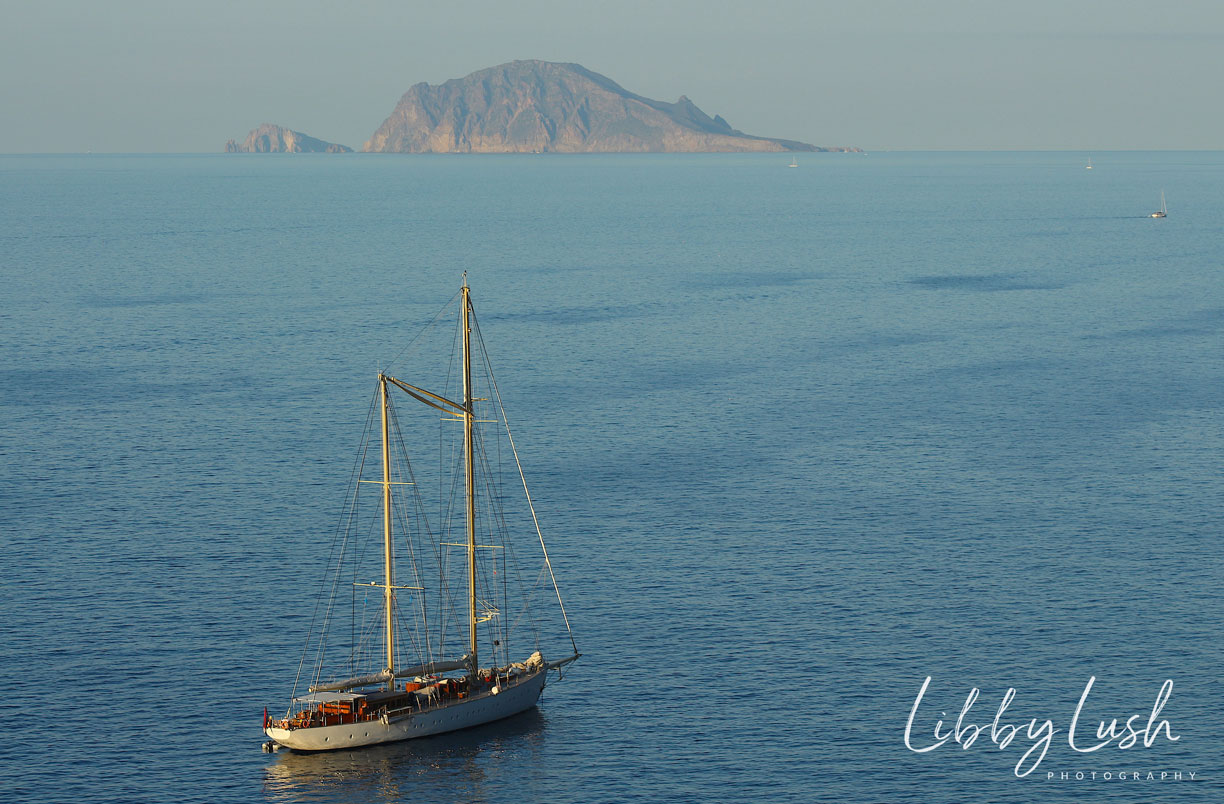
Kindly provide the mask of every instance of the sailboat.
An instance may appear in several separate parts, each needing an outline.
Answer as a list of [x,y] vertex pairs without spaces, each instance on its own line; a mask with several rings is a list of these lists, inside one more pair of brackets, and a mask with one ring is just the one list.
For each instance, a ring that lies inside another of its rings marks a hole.
[[1087,170],[1092,170],[1093,168],[1091,157],[1090,154],[1087,159],[1087,164],[1085,168]]
[[1167,211],[1164,192],[1162,189],[1161,194],[1161,206],[1159,211],[1150,214],[1150,218],[1163,218],[1167,217]]
[[794,156],[793,155],[791,164],[787,167],[794,168],[798,168],[797,157]]
[[[264,709],[265,750],[327,751],[373,745],[454,731],[510,717],[535,705],[549,677],[580,657],[568,619],[481,336],[465,275],[459,294],[458,330],[451,339],[452,366],[437,375],[442,392],[431,391],[380,371],[342,521],[338,528],[325,592],[301,658],[290,702],[283,716],[272,718]],[[552,635],[569,637],[561,659],[547,660],[541,651],[542,627],[531,610],[554,596],[559,615],[552,618]],[[450,460],[410,460],[404,433],[426,433]],[[516,521],[537,548],[534,566],[524,566],[524,557],[504,536]],[[436,483],[439,493],[437,514],[427,514],[422,486]],[[339,603],[349,597],[354,611],[340,629]],[[510,486],[519,486],[526,505],[509,505]],[[360,549],[358,534],[373,536],[374,549]],[[402,418],[394,401],[407,398],[411,410]],[[376,504],[358,504],[368,490],[379,500]],[[528,581],[515,593],[512,582],[526,573]],[[314,669],[304,678],[308,655],[314,652]],[[498,424],[495,437],[487,434],[482,424]],[[382,577],[373,581],[361,557]],[[513,655],[511,642],[529,642]]]

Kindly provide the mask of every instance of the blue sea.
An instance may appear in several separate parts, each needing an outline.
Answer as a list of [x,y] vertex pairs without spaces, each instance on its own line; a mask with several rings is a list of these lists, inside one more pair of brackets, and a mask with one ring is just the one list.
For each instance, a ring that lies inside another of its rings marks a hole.
[[[1216,802],[1224,800],[1224,560],[1224,153],[1107,153],[1037,153],[812,154],[785,155],[381,156],[0,156],[0,532],[5,566],[0,591],[0,800],[7,802],[915,802]],[[583,658],[527,714],[467,732],[345,753],[261,753],[263,707],[283,706],[292,684],[376,375],[457,291],[465,270]],[[1151,220],[1165,191],[1170,216]]]

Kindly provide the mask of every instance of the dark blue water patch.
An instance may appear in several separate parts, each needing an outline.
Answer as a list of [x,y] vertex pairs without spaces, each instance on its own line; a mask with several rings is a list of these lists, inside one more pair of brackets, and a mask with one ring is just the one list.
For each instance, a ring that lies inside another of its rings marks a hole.
[[41,393],[50,397],[66,388],[75,387],[88,387],[96,382],[107,373],[105,369],[98,367],[85,368],[78,366],[0,368],[0,388],[4,389],[4,395],[0,397],[0,404],[12,402],[12,397],[23,398],[32,394]]
[[1184,318],[1189,321],[1195,321],[1217,326],[1224,325],[1224,308],[1214,307],[1196,311]]
[[754,289],[792,287],[801,283],[822,279],[821,274],[777,271],[768,269],[755,271],[736,271],[684,276],[679,283],[681,287],[692,290],[731,289],[738,291]]
[[1122,329],[1106,334],[1093,333],[1082,336],[1085,340],[1139,339],[1154,338],[1202,337],[1218,335],[1224,323],[1224,309],[1212,308],[1164,322],[1131,329]]
[[209,300],[210,296],[202,293],[166,293],[158,294],[123,296],[107,296],[91,295],[80,297],[80,303],[82,307],[103,309],[109,308],[185,305],[199,304]]
[[1031,280],[1014,274],[988,274],[986,275],[941,275],[920,277],[909,280],[910,284],[933,290],[959,290],[975,292],[990,292],[1028,290],[1059,290],[1067,287],[1067,283]]
[[147,231],[133,230],[126,231],[121,234],[112,231],[102,230],[56,234],[35,233],[21,234],[12,233],[0,235],[0,240],[20,241],[35,238],[42,241],[112,239],[120,236],[125,239],[136,240],[144,238],[179,238],[185,241],[201,237],[218,238],[236,235],[281,233],[288,231],[318,229],[315,225],[300,224],[252,227],[248,226],[236,226],[217,230],[195,229],[171,229]]
[[1213,328],[1166,325],[1164,326],[1151,326],[1135,329],[1118,331],[1107,336],[1087,335],[1083,336],[1086,340],[1098,339],[1105,337],[1109,339],[1146,338],[1158,338],[1195,337],[1213,335],[1218,331]]
[[[1048,424],[1033,436],[1060,432],[1057,423],[1079,422],[1078,426],[1120,427],[1124,422],[1148,421],[1180,410],[1211,407],[1219,372],[1203,373],[1190,366],[1183,368],[1173,365],[1138,379],[1121,366],[1109,371],[1091,370],[1086,362],[1072,361],[1060,362],[1048,359],[967,362],[930,371],[928,381],[919,387],[946,403],[955,402],[966,407],[964,411],[998,416],[1000,421],[1022,415],[1048,416]],[[1001,406],[993,410],[978,404],[985,398]]]
[[508,313],[485,313],[481,315],[490,321],[523,322],[530,322],[564,326],[583,325],[611,321],[627,320],[659,315],[670,306],[660,302],[644,302],[631,305],[594,305],[583,307],[568,307],[562,306]]
[[942,343],[950,340],[951,336],[919,332],[897,333],[888,333],[880,332],[868,336],[827,342],[823,341],[814,342],[806,351],[814,360],[841,353],[852,354],[858,352],[881,350],[891,350],[908,347]]
[[[55,369],[0,369],[0,383],[5,383],[5,393],[0,399],[0,405],[46,406],[83,409],[93,414],[110,415],[125,410],[141,416],[138,405],[221,403],[248,395],[257,395],[266,388],[267,379],[226,368],[206,377],[188,372],[161,369],[145,371],[122,367],[106,367],[88,368],[70,367]],[[147,410],[142,415],[153,415],[155,411]]]
[[1029,358],[1027,359],[970,361],[935,370],[934,373],[953,377],[976,378],[988,378],[1003,377],[1017,379],[1033,372],[1046,373],[1057,371],[1048,359]]
[[[614,370],[616,379],[612,386],[618,396],[635,394],[662,395],[679,390],[685,395],[693,394],[704,398],[727,381],[748,376],[755,370],[750,364],[720,360],[714,357],[686,358],[678,356],[671,360],[651,360],[617,366]],[[750,395],[755,392],[750,388],[745,388],[742,393]]]

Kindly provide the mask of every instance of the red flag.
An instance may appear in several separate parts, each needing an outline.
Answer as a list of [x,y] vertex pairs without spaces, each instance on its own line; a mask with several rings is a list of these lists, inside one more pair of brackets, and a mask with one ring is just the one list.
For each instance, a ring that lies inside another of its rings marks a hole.
[[264,707],[263,714],[263,725],[264,729],[267,729],[269,724],[268,712],[266,707]]

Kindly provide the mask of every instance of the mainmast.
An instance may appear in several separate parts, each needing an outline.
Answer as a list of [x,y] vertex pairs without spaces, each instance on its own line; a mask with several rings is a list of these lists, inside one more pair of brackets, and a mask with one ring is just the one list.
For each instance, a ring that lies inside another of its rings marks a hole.
[[469,632],[469,658],[473,679],[478,668],[476,619],[475,510],[474,450],[473,439],[474,409],[471,376],[470,313],[470,291],[466,283],[466,273],[463,278],[461,323],[462,333],[464,431],[465,489],[468,574]]
[[388,676],[388,691],[394,690],[395,679],[394,658],[393,578],[391,487],[390,468],[390,450],[388,416],[388,398],[387,377],[380,372],[379,376],[381,400],[383,499],[384,523],[384,602],[386,661],[386,672]]

